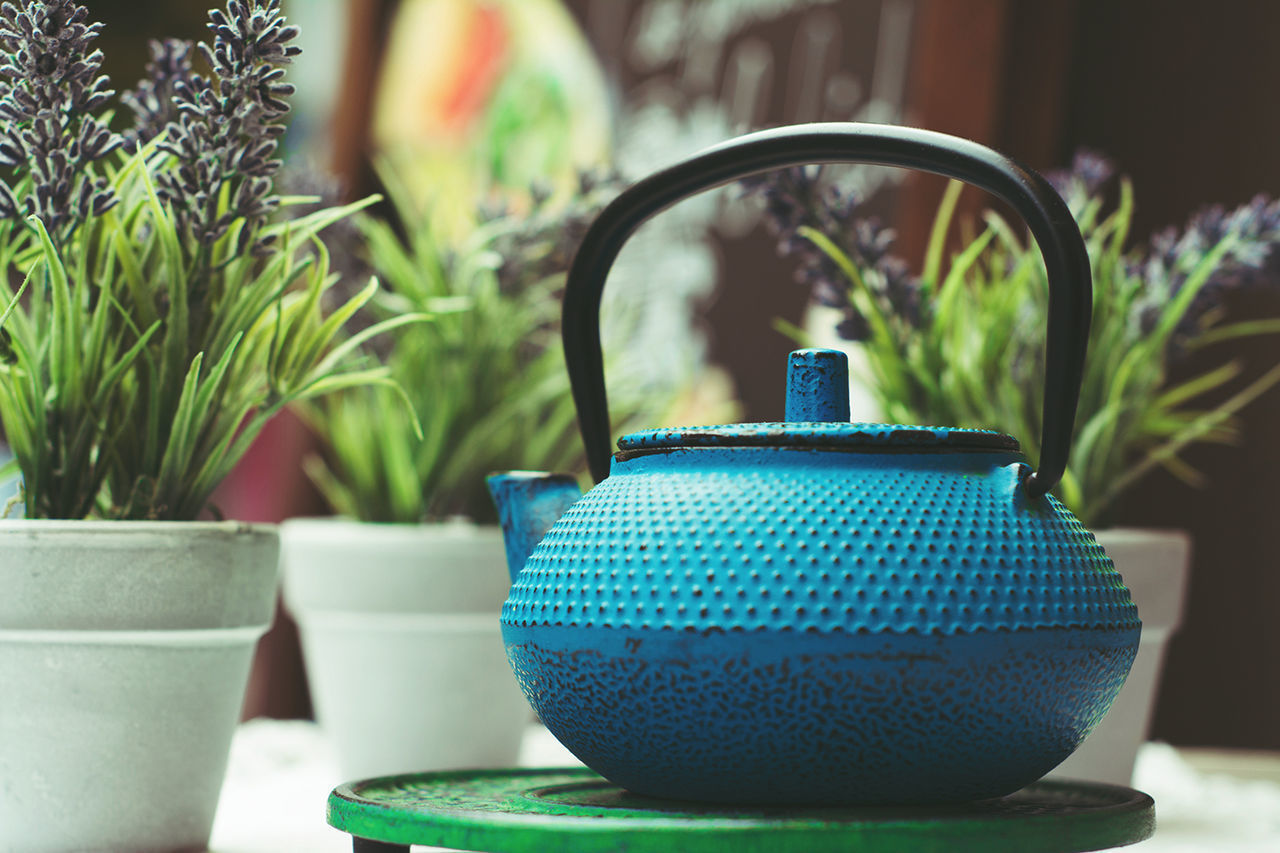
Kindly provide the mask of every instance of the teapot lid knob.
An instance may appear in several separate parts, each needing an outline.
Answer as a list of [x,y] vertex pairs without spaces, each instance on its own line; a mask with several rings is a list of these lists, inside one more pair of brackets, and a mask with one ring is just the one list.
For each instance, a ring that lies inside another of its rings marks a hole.
[[785,420],[789,422],[850,422],[848,359],[843,351],[828,349],[808,348],[791,352],[788,360]]
[[747,423],[650,429],[629,434],[618,439],[619,462],[656,452],[695,447],[739,448],[765,447],[857,450],[874,453],[886,449],[914,448],[1019,452],[1018,442],[1012,437],[989,430],[850,422],[850,402],[847,355],[839,350],[805,349],[789,354],[785,422]]

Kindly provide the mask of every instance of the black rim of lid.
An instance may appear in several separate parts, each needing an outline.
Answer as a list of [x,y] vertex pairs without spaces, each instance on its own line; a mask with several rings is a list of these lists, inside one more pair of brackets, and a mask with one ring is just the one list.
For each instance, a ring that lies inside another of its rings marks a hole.
[[873,451],[890,449],[945,450],[952,451],[975,450],[1020,451],[1019,441],[1009,435],[997,431],[943,427],[852,423],[797,423],[775,422],[645,430],[624,436],[618,442],[619,451],[626,454],[656,450],[683,448],[775,447],[784,448],[823,448]]

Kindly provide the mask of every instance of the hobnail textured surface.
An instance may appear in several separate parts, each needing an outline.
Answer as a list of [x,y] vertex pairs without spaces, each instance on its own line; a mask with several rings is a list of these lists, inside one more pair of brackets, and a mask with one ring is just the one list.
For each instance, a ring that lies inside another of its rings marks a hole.
[[588,766],[627,789],[652,795],[735,803],[919,803],[999,797],[1031,782],[1068,756],[1108,709],[1133,660],[1140,622],[1119,576],[1091,534],[1052,497],[1029,502],[1020,483],[1027,470],[1018,453],[747,447],[671,449],[615,462],[612,474],[567,511],[528,558],[502,611],[508,654],[524,692],[553,733]]
[[1136,628],[1136,610],[1110,560],[1083,526],[1052,497],[1029,503],[1022,493],[1020,456],[1008,453],[870,453],[740,448],[673,451],[615,463],[614,473],[569,509],[527,560],[502,611],[504,623],[709,630],[775,630],[946,634],[1047,627]]
[[1138,629],[988,632],[959,636],[788,633],[766,631],[700,634],[663,630],[504,626],[508,655],[517,678],[545,725],[585,764],[628,790],[653,796],[736,804],[912,804],[975,800],[1006,795],[1038,779],[1069,755],[1101,718],[1122,683],[1133,657]]

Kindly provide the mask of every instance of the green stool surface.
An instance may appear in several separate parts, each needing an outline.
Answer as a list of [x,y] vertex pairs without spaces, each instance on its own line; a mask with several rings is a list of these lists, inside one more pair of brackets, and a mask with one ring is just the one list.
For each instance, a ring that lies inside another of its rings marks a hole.
[[814,808],[727,807],[665,800],[630,794],[585,768],[535,769],[439,772],[379,778],[340,785],[328,798],[328,823],[355,836],[357,850],[406,850],[410,844],[499,853],[554,850],[558,853],[648,853],[732,851],[736,853],[821,853],[825,851],[868,853],[962,853],[966,851],[1025,853],[1074,853],[1137,843],[1154,832],[1154,803],[1149,796],[1129,788],[1085,782],[1045,780],[1001,799],[966,804],[926,807]]

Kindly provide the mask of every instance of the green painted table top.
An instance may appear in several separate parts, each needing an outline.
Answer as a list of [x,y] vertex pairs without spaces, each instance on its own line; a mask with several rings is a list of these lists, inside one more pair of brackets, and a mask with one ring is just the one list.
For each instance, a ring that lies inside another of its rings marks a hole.
[[690,853],[765,853],[820,853],[827,851],[866,853],[960,853],[977,850],[986,853],[1073,853],[1137,843],[1154,831],[1154,803],[1149,796],[1129,788],[1071,781],[1042,781],[1000,800],[951,806],[875,808],[731,808],[662,800],[629,794],[586,768],[537,769],[441,772],[388,777],[344,784],[333,791],[328,800],[328,823],[355,836],[405,850],[411,844],[502,853],[555,850],[559,853],[665,853],[676,849]]

